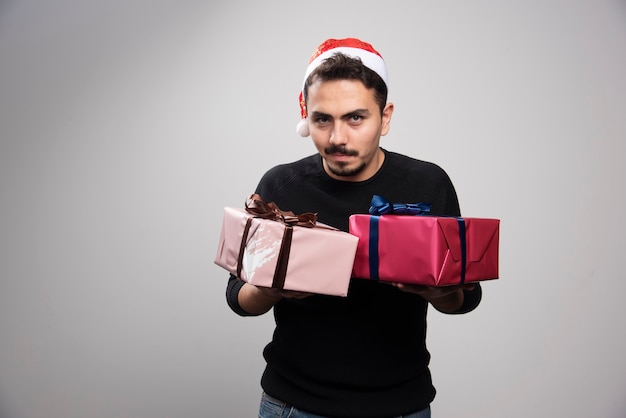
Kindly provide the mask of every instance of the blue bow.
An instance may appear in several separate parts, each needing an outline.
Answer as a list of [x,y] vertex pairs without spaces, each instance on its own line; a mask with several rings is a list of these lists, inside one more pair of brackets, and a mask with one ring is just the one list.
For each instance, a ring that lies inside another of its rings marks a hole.
[[377,216],[385,214],[410,215],[417,215],[430,212],[431,204],[427,203],[391,203],[384,198],[378,195],[374,195],[371,201],[371,205],[369,209],[369,214]]

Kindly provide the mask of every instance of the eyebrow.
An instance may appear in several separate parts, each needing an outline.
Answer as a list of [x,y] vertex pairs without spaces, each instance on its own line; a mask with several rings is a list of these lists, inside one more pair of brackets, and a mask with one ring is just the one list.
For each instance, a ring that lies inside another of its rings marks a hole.
[[[367,116],[371,113],[370,112],[367,108],[364,108],[360,109],[356,109],[347,113],[343,115],[341,115],[340,119],[348,119],[353,116]],[[311,117],[316,118],[323,117],[332,118],[332,116],[323,112],[315,111],[311,113]]]

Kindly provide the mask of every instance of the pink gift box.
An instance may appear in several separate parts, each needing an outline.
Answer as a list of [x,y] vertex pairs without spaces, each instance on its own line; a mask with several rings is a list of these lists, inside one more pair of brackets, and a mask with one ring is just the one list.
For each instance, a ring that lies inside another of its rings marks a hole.
[[498,278],[499,219],[440,217],[425,215],[394,215],[389,214],[380,216],[364,215],[351,215],[349,222],[349,231],[359,238],[352,276],[360,278],[434,286],[441,286],[468,283]]
[[317,222],[314,227],[290,226],[278,220],[259,218],[243,209],[226,207],[216,255],[214,262],[246,282],[259,286],[347,297],[358,237]]

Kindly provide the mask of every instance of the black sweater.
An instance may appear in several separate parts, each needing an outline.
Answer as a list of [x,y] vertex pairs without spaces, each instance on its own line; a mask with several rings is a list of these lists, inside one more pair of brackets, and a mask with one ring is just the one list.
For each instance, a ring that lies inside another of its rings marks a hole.
[[[347,298],[317,295],[302,299],[284,299],[274,306],[276,325],[272,341],[263,350],[267,365],[261,381],[262,387],[268,394],[306,411],[330,417],[390,417],[418,411],[431,403],[435,395],[428,366],[430,355],[426,347],[426,317],[428,304],[418,295],[403,292],[387,284],[363,279],[352,279]],[[377,193],[392,202],[414,203],[419,202],[432,203],[431,215],[460,216],[460,211],[455,190],[447,174],[438,165],[386,151],[382,168],[371,178],[362,182],[346,182],[333,179],[324,172],[320,154],[315,154],[293,163],[274,167],[263,176],[256,191],[267,201],[274,201],[281,210],[297,213],[317,212],[319,221],[347,232],[349,215],[368,212],[372,196]],[[247,315],[237,303],[237,295],[242,283],[231,275],[227,290],[228,303],[239,315]],[[457,313],[470,312],[481,300],[481,288],[478,284],[474,290],[465,294],[465,304]]]

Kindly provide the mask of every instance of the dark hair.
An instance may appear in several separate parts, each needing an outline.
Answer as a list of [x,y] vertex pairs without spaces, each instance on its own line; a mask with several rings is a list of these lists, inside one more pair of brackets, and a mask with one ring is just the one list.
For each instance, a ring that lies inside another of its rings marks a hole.
[[308,88],[314,81],[318,80],[323,82],[327,81],[342,80],[354,80],[361,81],[366,88],[374,90],[374,97],[380,108],[381,116],[386,104],[388,92],[387,86],[383,79],[374,71],[364,65],[359,57],[350,57],[341,53],[336,53],[323,61],[319,66],[315,68],[307,78],[304,84],[303,95],[306,101]]

